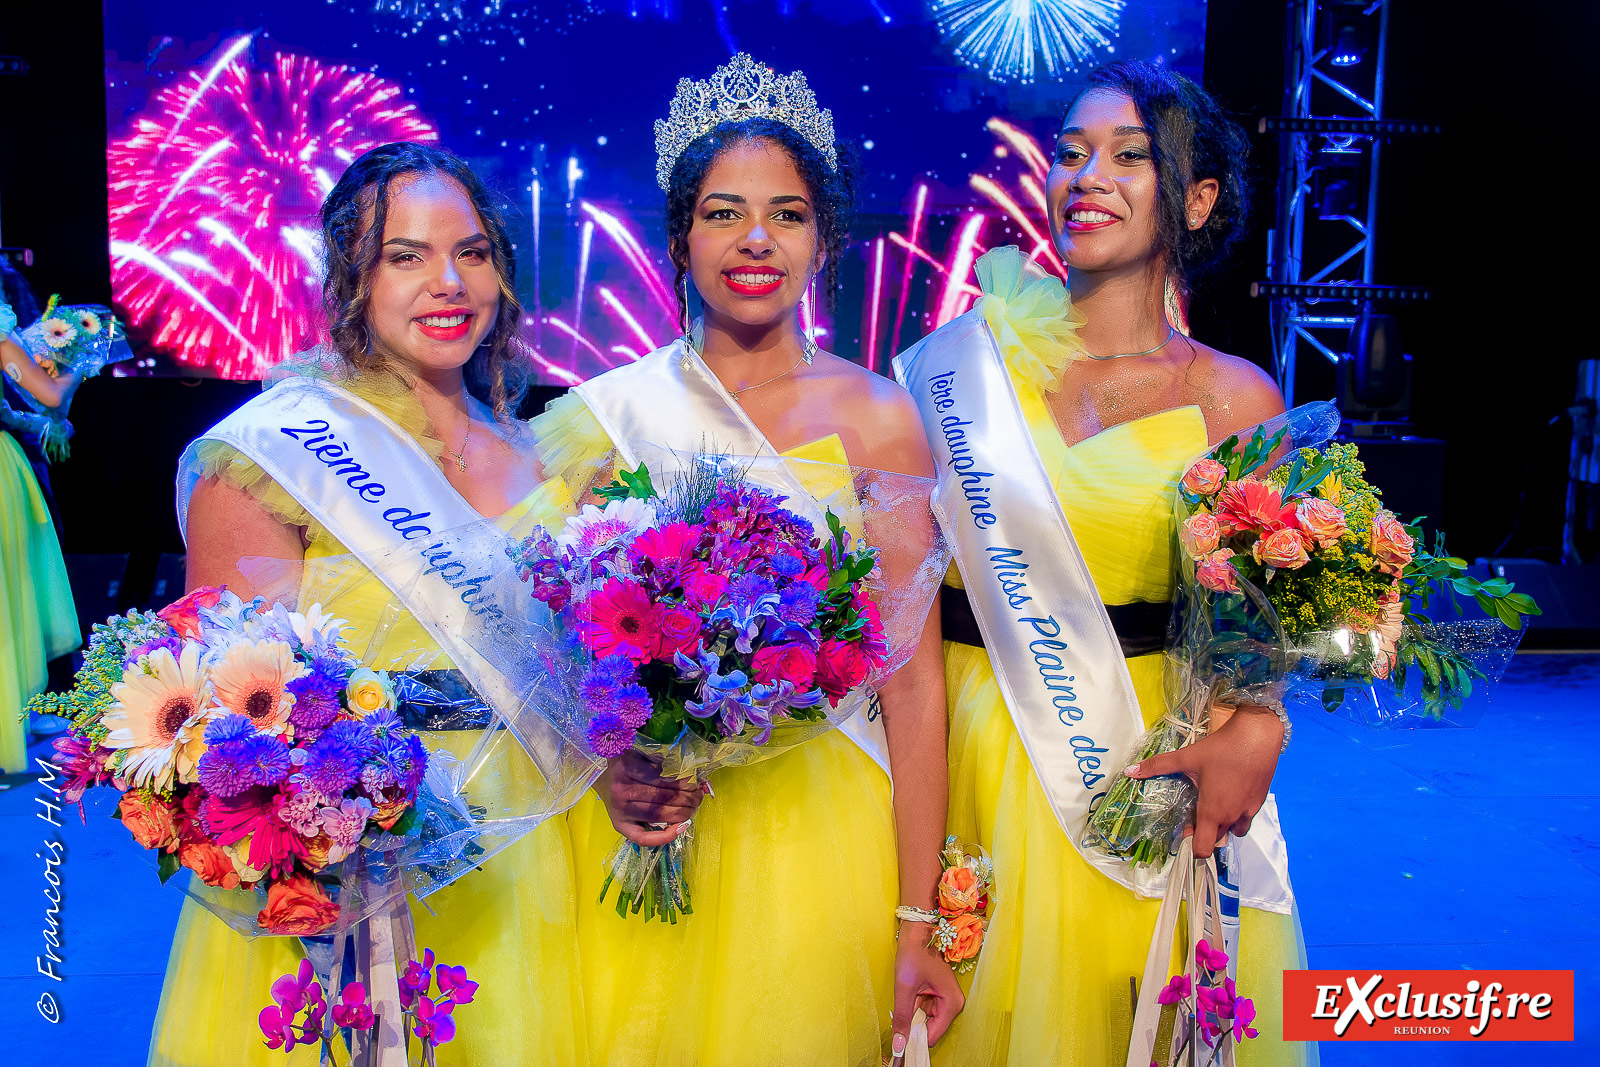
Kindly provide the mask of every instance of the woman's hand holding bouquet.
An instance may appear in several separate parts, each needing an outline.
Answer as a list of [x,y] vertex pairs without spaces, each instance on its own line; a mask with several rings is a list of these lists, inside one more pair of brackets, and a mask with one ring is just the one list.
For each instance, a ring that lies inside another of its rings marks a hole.
[[[1197,858],[1225,831],[1242,834],[1265,799],[1274,760],[1258,757],[1262,745],[1288,739],[1284,701],[1316,701],[1329,712],[1360,703],[1387,724],[1443,721],[1501,668],[1520,635],[1520,617],[1539,608],[1502,578],[1480,581],[1465,574],[1466,561],[1444,554],[1442,534],[1429,551],[1418,526],[1400,523],[1368,481],[1355,444],[1325,444],[1336,422],[1328,405],[1310,405],[1283,416],[1275,432],[1260,427],[1245,441],[1232,436],[1186,469],[1174,501],[1181,548],[1175,633],[1168,650],[1168,692],[1177,696],[1169,713],[1146,734],[1127,771],[1118,776],[1088,822],[1084,843],[1142,865],[1163,866],[1181,829],[1193,825]],[[1434,591],[1472,595],[1492,620],[1486,623],[1433,623],[1424,613]]]
[[658,489],[644,465],[597,492],[607,503],[586,505],[556,536],[541,530],[514,553],[523,578],[572,634],[574,654],[591,661],[581,683],[590,751],[614,763],[600,787],[624,840],[614,852],[602,899],[618,885],[617,909],[674,922],[693,908],[684,872],[689,834],[660,820],[692,815],[702,784],[714,769],[765,759],[840,722],[871,696],[863,683],[888,662],[889,650],[877,608],[864,589],[876,566],[876,551],[853,541],[831,512],[827,538],[819,538],[810,521],[785,508],[785,498],[748,482],[724,459],[702,456],[667,491]]

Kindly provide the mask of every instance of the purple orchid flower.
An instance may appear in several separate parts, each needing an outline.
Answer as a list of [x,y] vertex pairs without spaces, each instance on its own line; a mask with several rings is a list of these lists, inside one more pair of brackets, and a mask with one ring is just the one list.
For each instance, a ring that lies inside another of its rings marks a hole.
[[456,1026],[451,1014],[455,1005],[449,1000],[435,1001],[427,996],[420,996],[416,1007],[413,1033],[428,1045],[436,1047],[452,1040],[455,1035]]
[[451,966],[440,964],[436,970],[437,984],[441,994],[447,997],[455,1004],[464,1004],[471,1003],[480,984],[469,979],[464,966]]
[[345,986],[339,1002],[333,1005],[332,1013],[335,1024],[340,1027],[362,1030],[370,1030],[374,1024],[375,1017],[371,1007],[367,1002],[367,992],[362,982],[351,982]]
[[1232,1029],[1234,1039],[1236,1043],[1248,1038],[1254,1038],[1259,1036],[1259,1031],[1249,1025],[1257,1015],[1251,998],[1235,998],[1234,1005],[1235,1012]]
[[1192,980],[1188,974],[1178,974],[1172,976],[1169,982],[1158,994],[1158,1003],[1165,1005],[1170,1004],[1178,1004],[1192,993]]
[[1195,956],[1197,965],[1211,971],[1219,971],[1226,967],[1229,959],[1228,954],[1224,951],[1212,947],[1205,939],[1201,939],[1196,947]]
[[405,971],[399,978],[399,990],[402,1007],[408,1010],[416,1003],[418,997],[427,993],[432,983],[432,970],[434,966],[434,956],[431,949],[425,949],[422,961],[408,961]]
[[[746,691],[748,680],[744,672],[735,670],[725,675],[712,673],[700,685],[701,702],[690,701],[685,703],[685,711],[698,718],[705,719],[720,715],[725,727],[730,723],[742,723],[750,708],[749,697]],[[731,729],[726,732],[735,733],[738,729]]]

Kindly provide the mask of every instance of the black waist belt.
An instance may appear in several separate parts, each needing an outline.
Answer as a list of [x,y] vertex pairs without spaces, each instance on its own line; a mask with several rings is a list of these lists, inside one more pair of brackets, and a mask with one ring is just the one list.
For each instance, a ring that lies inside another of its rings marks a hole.
[[[1164,648],[1172,605],[1168,603],[1137,602],[1124,605],[1106,606],[1124,656],[1128,658],[1161,652]],[[942,590],[941,621],[944,639],[981,648],[985,643],[975,618],[967,591],[946,585]]]

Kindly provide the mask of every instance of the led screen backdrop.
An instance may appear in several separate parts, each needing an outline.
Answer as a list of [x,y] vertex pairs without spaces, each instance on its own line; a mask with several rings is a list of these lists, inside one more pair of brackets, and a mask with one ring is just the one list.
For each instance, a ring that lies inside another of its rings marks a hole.
[[147,0],[106,5],[111,259],[115,298],[144,354],[137,371],[251,378],[312,340],[319,326],[320,246],[316,207],[348,161],[367,148],[396,139],[438,141],[465,157],[505,201],[516,245],[520,288],[541,381],[568,384],[644,353],[676,333],[651,130],[683,75],[700,79],[741,49],[783,73],[801,69],[859,158],[860,213],[839,306],[818,316],[824,346],[880,368],[897,349],[971,305],[970,264],[986,247],[1019,242],[1051,270],[1061,269],[1046,245],[1042,189],[1049,135],[1084,71],[1117,57],[1149,57],[1199,77],[1205,5],[1191,0],[438,0]]

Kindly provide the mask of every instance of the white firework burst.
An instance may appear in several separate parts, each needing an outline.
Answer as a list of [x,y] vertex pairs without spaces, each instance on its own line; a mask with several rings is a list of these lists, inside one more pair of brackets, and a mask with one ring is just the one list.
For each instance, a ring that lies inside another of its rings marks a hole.
[[943,35],[961,62],[998,80],[1027,82],[1063,77],[1114,48],[1125,0],[931,0],[931,10]]

